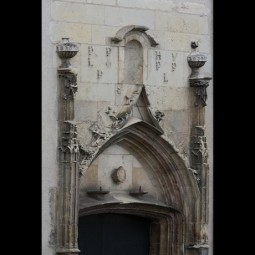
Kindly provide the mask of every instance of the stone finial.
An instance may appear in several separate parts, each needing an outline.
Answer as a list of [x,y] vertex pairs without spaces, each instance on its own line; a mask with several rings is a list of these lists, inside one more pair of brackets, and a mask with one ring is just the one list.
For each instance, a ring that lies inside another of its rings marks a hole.
[[188,55],[187,60],[189,65],[192,70],[192,72],[190,76],[190,78],[198,78],[199,74],[199,68],[203,66],[206,62],[207,61],[207,57],[204,55],[198,52],[196,49],[198,47],[198,43],[193,41],[192,43],[191,41],[191,48],[194,50]]
[[209,85],[209,81],[213,78],[209,77],[203,77],[203,76],[199,74],[199,68],[201,68],[206,63],[207,59],[206,55],[199,53],[196,49],[198,46],[198,42],[192,41],[191,44],[191,48],[194,50],[188,55],[187,60],[189,65],[192,70],[189,80],[190,86],[195,88],[195,95],[196,97],[195,106],[202,106],[202,107],[206,106],[207,94],[206,89]]
[[56,51],[59,57],[61,58],[62,62],[60,67],[67,68],[71,66],[70,61],[70,59],[74,57],[77,53],[79,50],[78,46],[74,43],[69,41],[69,38],[62,38],[62,40],[56,47]]

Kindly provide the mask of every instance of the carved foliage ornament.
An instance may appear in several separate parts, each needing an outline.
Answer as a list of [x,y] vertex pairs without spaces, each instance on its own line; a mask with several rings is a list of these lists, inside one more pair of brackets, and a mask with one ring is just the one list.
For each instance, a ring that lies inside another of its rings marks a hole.
[[78,89],[77,82],[77,74],[69,72],[60,72],[59,74],[59,78],[63,80],[64,89],[63,98],[64,99],[66,100],[70,98],[71,99],[73,99],[75,94],[76,93]]
[[195,129],[195,135],[193,138],[193,147],[192,152],[194,156],[195,154],[196,160],[197,162],[201,162],[206,163],[207,161],[208,154],[207,149],[207,145],[205,133],[205,128],[202,126],[196,126]]
[[[84,173],[95,156],[99,150],[102,146],[106,142],[123,128],[131,116],[132,114],[132,108],[137,102],[140,96],[146,97],[146,93],[145,88],[143,84],[136,84],[135,86],[130,88],[127,92],[125,96],[122,104],[118,106],[109,106],[102,112],[98,114],[98,120],[91,125],[89,129],[92,134],[92,139],[90,143],[84,148],[80,148],[81,155],[80,172],[82,174]],[[157,123],[161,121],[164,115],[165,114],[157,110],[154,115],[150,112],[151,116],[155,121]],[[102,118],[101,114],[108,116],[110,122],[106,123]],[[145,103],[147,106],[148,111],[150,111],[148,99],[146,99]]]
[[77,153],[79,152],[79,146],[77,138],[77,128],[75,124],[71,122],[67,121],[65,121],[64,124],[64,130],[62,138],[62,144],[60,147],[61,151],[66,152],[67,150],[72,153],[72,152]]
[[200,180],[197,170],[191,168],[187,168],[193,173],[193,175],[195,179],[199,184]]
[[165,115],[164,113],[158,110],[156,110],[154,115],[155,119],[159,122],[162,120]]

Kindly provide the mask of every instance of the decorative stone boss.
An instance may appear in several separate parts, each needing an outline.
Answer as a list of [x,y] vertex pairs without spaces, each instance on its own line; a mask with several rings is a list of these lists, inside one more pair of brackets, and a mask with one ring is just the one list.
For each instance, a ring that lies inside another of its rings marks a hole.
[[126,179],[126,170],[121,166],[119,167],[118,168],[113,170],[112,175],[111,175],[114,182],[117,184],[123,183]]

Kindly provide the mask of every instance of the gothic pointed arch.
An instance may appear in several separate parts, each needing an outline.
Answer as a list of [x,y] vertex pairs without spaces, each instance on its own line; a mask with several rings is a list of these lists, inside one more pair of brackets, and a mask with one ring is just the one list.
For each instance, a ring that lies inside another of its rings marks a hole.
[[[129,193],[119,195],[109,190],[103,194],[97,193],[86,196],[82,195],[80,199],[80,216],[101,213],[122,213],[138,215],[150,218],[154,223],[153,228],[158,234],[162,247],[155,248],[156,242],[150,248],[158,251],[154,254],[160,255],[167,254],[183,254],[183,249],[185,242],[190,237],[184,236],[188,233],[197,233],[197,225],[193,223],[198,221],[199,213],[199,191],[196,180],[182,158],[172,144],[162,137],[161,132],[154,126],[144,121],[137,121],[131,118],[125,126],[104,143],[100,146],[88,165],[87,169],[106,149],[116,144],[123,147],[138,157],[141,163],[153,178],[157,179],[157,189],[163,193],[163,199],[159,200],[149,194],[141,196],[133,196]],[[169,236],[169,241],[163,238]]]

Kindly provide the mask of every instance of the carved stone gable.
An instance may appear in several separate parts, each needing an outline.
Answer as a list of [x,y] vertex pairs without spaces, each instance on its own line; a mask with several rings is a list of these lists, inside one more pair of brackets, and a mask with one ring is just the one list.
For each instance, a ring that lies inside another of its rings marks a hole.
[[145,86],[142,84],[137,84],[135,85],[128,85],[127,89],[122,95],[122,100],[120,104],[121,105],[109,106],[102,110],[98,114],[98,120],[91,125],[89,129],[92,134],[92,138],[89,144],[83,148],[81,148],[81,160],[80,164],[81,168],[81,174],[87,169],[90,164],[101,147],[110,139],[119,132],[129,126],[141,122],[145,123],[153,129],[157,131],[158,134],[163,134],[164,132],[159,123],[165,115],[158,110],[152,112],[146,90]]

